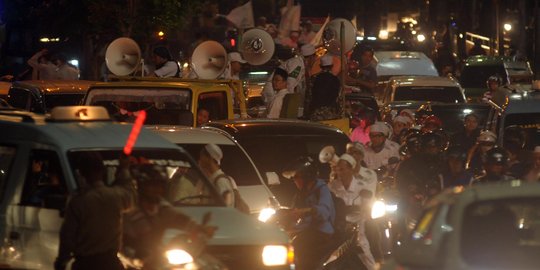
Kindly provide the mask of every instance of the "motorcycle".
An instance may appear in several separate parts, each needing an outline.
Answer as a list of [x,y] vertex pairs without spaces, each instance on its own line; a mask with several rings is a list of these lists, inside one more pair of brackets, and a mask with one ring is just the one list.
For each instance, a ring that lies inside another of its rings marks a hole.
[[166,230],[162,238],[164,244],[155,250],[149,257],[144,259],[135,257],[132,249],[126,248],[118,255],[125,269],[134,270],[214,270],[227,270],[228,268],[218,260],[209,254],[205,252],[205,248],[207,240],[212,235],[215,228],[207,227],[211,215],[208,213],[204,215],[202,224],[204,228],[210,229],[189,234],[183,231],[176,229],[170,229]]

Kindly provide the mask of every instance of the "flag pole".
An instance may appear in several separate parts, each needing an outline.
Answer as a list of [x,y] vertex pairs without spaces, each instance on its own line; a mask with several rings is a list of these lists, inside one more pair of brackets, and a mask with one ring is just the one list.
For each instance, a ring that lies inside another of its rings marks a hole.
[[346,70],[345,67],[346,67],[345,60],[345,26],[343,20],[340,24],[340,49],[341,71],[341,84],[340,99],[341,115],[343,119],[345,116],[345,86],[346,73],[345,75]]

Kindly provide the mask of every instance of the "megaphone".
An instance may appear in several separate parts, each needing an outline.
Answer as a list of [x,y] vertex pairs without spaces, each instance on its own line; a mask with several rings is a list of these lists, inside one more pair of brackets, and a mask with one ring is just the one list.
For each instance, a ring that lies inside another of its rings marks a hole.
[[192,67],[194,71],[200,79],[215,79],[219,77],[225,70],[227,66],[227,53],[224,47],[219,43],[215,41],[205,41],[196,47],[193,53],[192,58]]
[[126,76],[133,73],[138,67],[141,60],[141,51],[139,47],[135,41],[129,38],[123,37],[115,40],[107,47],[105,58],[106,64],[109,70],[114,74],[118,76]]
[[329,22],[325,29],[323,33],[323,38],[324,44],[327,48],[330,53],[337,55],[341,55],[341,25],[343,22],[344,28],[344,42],[343,47],[344,53],[348,52],[352,49],[356,42],[356,30],[352,23],[348,20],[340,18],[338,18]]
[[275,48],[275,44],[273,39],[268,32],[261,29],[251,29],[246,31],[242,37],[240,48],[244,58],[249,64],[254,65],[261,65],[265,63],[270,60],[273,55]]
[[338,163],[339,159],[339,158],[335,153],[335,148],[332,146],[326,146],[320,151],[319,156],[319,161],[322,163],[330,163],[331,165],[335,165]]

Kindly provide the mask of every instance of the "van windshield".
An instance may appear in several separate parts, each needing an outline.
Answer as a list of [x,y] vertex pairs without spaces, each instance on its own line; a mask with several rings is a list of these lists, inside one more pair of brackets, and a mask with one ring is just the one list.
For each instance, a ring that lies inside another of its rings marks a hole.
[[461,74],[460,83],[462,87],[467,88],[486,88],[486,81],[490,76],[497,75],[503,79],[504,83],[508,83],[506,77],[506,72],[503,65],[477,66],[465,66]]
[[459,88],[455,87],[399,87],[395,90],[394,101],[431,101],[449,103],[461,103],[465,101],[461,92]]
[[193,114],[191,108],[192,95],[190,89],[94,89],[87,94],[86,105],[101,106],[106,108],[115,121],[124,122],[133,122],[136,117],[136,111],[145,110],[147,114],[145,124],[150,125],[178,125],[193,126]]
[[[197,206],[221,206],[223,203],[220,196],[218,196],[215,190],[207,181],[191,158],[186,153],[176,150],[157,149],[155,150],[134,150],[129,158],[130,162],[129,170],[131,177],[137,181],[138,187],[146,181],[153,181],[157,180],[159,188],[159,195],[174,205]],[[68,156],[74,176],[77,181],[79,188],[83,188],[86,184],[83,177],[79,174],[79,166],[84,163],[84,159],[89,155],[96,155],[103,160],[103,164],[105,168],[104,177],[105,183],[110,186],[114,184],[116,171],[119,165],[119,158],[122,154],[122,150],[103,150],[99,151],[79,150],[68,152]]]

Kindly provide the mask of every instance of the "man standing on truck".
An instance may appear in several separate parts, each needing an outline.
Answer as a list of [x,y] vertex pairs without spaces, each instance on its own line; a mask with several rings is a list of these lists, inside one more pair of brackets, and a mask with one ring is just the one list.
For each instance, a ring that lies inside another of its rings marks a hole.
[[273,88],[276,92],[273,98],[269,104],[267,114],[267,118],[279,118],[285,95],[289,93],[287,88],[287,84],[288,72],[280,68],[276,68],[273,75],[272,80],[272,84]]
[[487,91],[483,94],[482,101],[482,102],[487,103],[488,103],[490,99],[492,101],[496,104],[500,106],[504,103],[509,93],[509,91],[503,88],[502,85],[502,79],[497,75],[492,75],[494,76],[490,76],[486,82],[487,86]]

